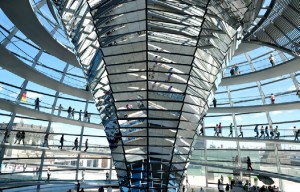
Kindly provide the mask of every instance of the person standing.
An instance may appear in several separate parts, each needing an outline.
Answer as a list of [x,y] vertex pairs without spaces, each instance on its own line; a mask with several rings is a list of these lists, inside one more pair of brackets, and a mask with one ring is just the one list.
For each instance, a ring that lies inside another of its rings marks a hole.
[[50,173],[50,168],[48,168],[47,173],[47,179],[48,183],[50,181],[51,171]]
[[82,110],[79,111],[79,116],[78,120],[81,121],[81,118]]
[[43,147],[48,147],[48,139],[49,133],[46,133],[44,137],[44,140]]
[[74,147],[71,149],[74,150],[74,148],[77,152],[78,148],[78,138],[77,136],[74,142]]
[[88,148],[88,139],[86,139],[85,144],[85,148],[84,152],[86,152]]
[[36,98],[35,103],[35,110],[38,110],[39,112],[40,108],[39,110],[40,102],[39,98]]
[[102,186],[100,186],[98,190],[98,192],[104,192],[104,187]]
[[273,127],[271,124],[269,129],[270,131],[270,139],[273,139],[274,134]]
[[8,129],[6,128],[3,139],[1,143],[8,143],[8,140],[10,135]]
[[239,67],[240,66],[236,65],[234,67],[235,75],[239,75],[240,74]]
[[73,108],[71,112],[72,119],[74,119],[75,113],[75,108]]
[[215,109],[217,105],[217,101],[215,97],[213,100],[213,105]]
[[261,131],[260,132],[261,134],[259,138],[261,138],[263,135],[265,138],[265,133],[264,128],[265,127],[261,126]]
[[214,136],[219,136],[218,125],[217,123],[214,129],[215,133],[214,132]]
[[233,65],[230,70],[230,75],[233,76],[234,76],[235,72]]
[[274,139],[279,139],[280,133],[278,130],[278,126],[276,126],[274,130],[274,135],[275,135]]
[[67,111],[68,115],[67,118],[71,118],[71,115],[72,109],[70,105]]
[[254,132],[256,132],[256,134],[255,138],[258,138],[259,134],[258,128],[258,124],[257,123],[254,129]]
[[109,180],[109,174],[110,173],[106,172],[106,180]]
[[265,130],[266,137],[263,138],[265,139],[265,138],[269,139],[269,134],[268,125],[267,127],[266,125]]
[[240,135],[238,137],[242,136],[241,137],[243,138],[243,134],[242,125],[240,125]]
[[270,99],[271,99],[271,104],[275,104],[275,96],[272,92]]
[[36,166],[35,170],[35,174],[34,172],[35,176],[38,176],[39,172],[39,168],[40,167]]
[[16,135],[16,139],[14,143],[15,145],[17,141],[19,145],[20,143],[21,131],[18,131]]
[[252,164],[250,157],[248,155],[247,160],[247,170],[253,171]]
[[64,140],[64,135],[63,133],[60,139],[60,146],[58,146],[59,149],[60,147],[62,151]]
[[229,136],[233,137],[233,129],[232,122],[229,127],[230,133],[228,136],[229,138]]
[[274,59],[272,52],[269,57],[269,60],[273,68],[275,65],[275,57]]
[[297,126],[294,126],[293,131],[295,136],[294,141],[297,141],[295,140],[299,141],[298,135],[299,131],[296,127]]
[[23,172],[25,172],[27,167],[27,166],[26,162],[24,165],[23,163]]
[[62,105],[60,104],[58,108],[58,116],[60,116],[61,112],[63,109]]
[[222,128],[221,121],[218,126],[218,130],[219,128],[218,132],[218,136],[221,135],[222,137]]
[[226,192],[229,192],[229,188],[230,188],[228,183],[227,182],[225,189]]
[[202,136],[200,135],[204,136],[204,130],[203,125],[200,129],[200,131],[198,135],[198,136]]
[[82,176],[81,181],[84,182],[85,178],[85,170],[82,170]]
[[88,118],[88,113],[89,112],[85,111],[84,116],[84,121],[87,122]]
[[21,140],[24,146],[25,144],[24,139],[25,141],[25,131],[22,131],[20,137],[19,143],[18,143],[19,145]]
[[225,183],[224,182],[224,178],[223,175],[221,175],[220,180],[221,184]]
[[79,180],[77,180],[76,189],[77,192],[80,192],[80,184]]

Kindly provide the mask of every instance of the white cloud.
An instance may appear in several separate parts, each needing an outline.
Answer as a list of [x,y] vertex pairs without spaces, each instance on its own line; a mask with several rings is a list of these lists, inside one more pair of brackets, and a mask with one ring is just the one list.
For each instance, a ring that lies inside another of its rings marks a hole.
[[284,112],[288,113],[295,113],[297,111],[295,110],[288,110]]
[[222,121],[232,121],[233,120],[231,116],[225,116],[220,119]]
[[[230,116],[225,116],[220,119],[222,121],[233,121],[232,117]],[[241,121],[244,119],[242,117],[238,116],[236,116],[236,121]]]
[[28,98],[36,99],[37,97],[41,98],[44,96],[42,94],[31,92],[27,92],[27,94],[26,94]]
[[23,119],[18,117],[17,116],[14,120],[15,123],[19,123],[24,122],[22,123],[27,124],[30,122],[26,119]]
[[8,95],[12,96],[10,97],[15,97],[15,98],[19,95],[16,93],[12,93]]
[[3,89],[0,85],[0,91],[4,90]]
[[258,113],[253,116],[255,117],[261,117],[265,116],[265,113]]
[[242,121],[244,119],[242,117],[238,116],[236,117],[236,121]]
[[274,111],[269,113],[273,114],[271,115],[275,115],[282,114],[282,111]]
[[210,124],[205,124],[206,127],[214,127],[216,125],[212,123],[208,123]]
[[288,87],[287,90],[288,91],[292,91],[296,90],[294,85],[292,85]]

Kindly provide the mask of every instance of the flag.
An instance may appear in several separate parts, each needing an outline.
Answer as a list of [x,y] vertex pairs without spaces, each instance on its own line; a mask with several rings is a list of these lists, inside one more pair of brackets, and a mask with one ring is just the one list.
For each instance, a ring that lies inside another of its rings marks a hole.
[[22,95],[21,101],[25,103],[26,101],[26,90]]

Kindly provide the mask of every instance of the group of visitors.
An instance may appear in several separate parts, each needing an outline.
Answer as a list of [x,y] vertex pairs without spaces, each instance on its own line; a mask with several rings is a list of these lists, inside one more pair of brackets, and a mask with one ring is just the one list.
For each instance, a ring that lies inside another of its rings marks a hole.
[[[72,108],[70,105],[68,109],[67,110],[67,114],[68,112],[67,118],[70,118],[75,119],[75,108]],[[83,121],[88,122],[90,122],[90,113],[89,115],[88,111],[85,111],[83,115]],[[41,100],[38,98],[36,98],[35,103],[35,110],[40,110],[40,104]],[[63,108],[61,104],[60,104],[58,108],[58,115],[59,117],[61,113],[64,108]],[[78,113],[78,120],[81,121],[82,121],[82,111],[81,109]]]
[[262,126],[261,125],[260,132],[260,137],[259,135],[259,131],[258,129],[259,125],[257,124],[254,129],[254,132],[256,132],[256,134],[255,138],[259,138],[259,139],[263,137],[263,139],[279,139],[280,135],[280,132],[278,130],[278,126],[274,127],[276,128],[274,130],[272,125],[269,126],[271,127],[265,126],[266,127]]
[[19,145],[22,140],[23,145],[26,143],[24,142],[25,138],[25,131],[18,131],[16,135],[16,138],[14,144],[16,144],[18,142]]
[[[67,118],[70,118],[75,119],[75,108],[72,108],[70,105],[68,109],[67,110],[67,114],[68,112]],[[83,121],[85,122],[89,122],[90,124],[90,113],[89,115],[88,111],[85,111],[83,115]],[[82,111],[81,109],[78,113],[78,120],[81,121],[82,121]],[[62,109],[63,109],[60,103],[59,110],[58,115],[59,115]]]
[[[232,76],[236,75],[240,75],[239,65],[238,67],[237,63],[236,65],[233,65],[230,69],[230,75]],[[269,57],[270,64],[271,64],[273,68],[275,65],[275,59],[272,53],[271,53]]]
[[237,65],[235,65],[231,67],[230,71],[230,75],[232,76],[236,75],[240,75],[240,73],[239,66]]
[[[270,96],[270,98],[271,104],[275,104],[275,95],[272,93]],[[216,108],[217,106],[217,100],[215,97],[212,102],[213,102],[213,107]]]
[[[25,143],[24,141],[25,139],[25,131],[18,131],[16,135],[16,137],[14,143],[15,144],[20,144],[21,140],[24,146]],[[49,147],[48,145],[49,133],[46,133],[44,137],[44,141],[42,145],[42,147]],[[64,143],[65,139],[64,138],[64,133],[61,137],[59,143],[60,141],[60,146],[57,147],[60,148],[62,150]],[[78,137],[76,137],[76,139],[74,141],[74,147],[71,149],[74,150],[74,148],[77,152],[78,148]],[[88,139],[86,139],[85,144],[85,148],[84,152],[86,152],[89,147],[88,146]]]
[[76,187],[76,192],[84,192],[84,188],[79,187],[81,186],[81,185],[78,179],[76,185],[75,183]]
[[[65,139],[64,138],[64,134],[62,134],[62,135],[59,142],[60,142],[60,146],[57,147],[60,148],[62,151],[62,147],[63,149]],[[74,141],[74,147],[71,149],[74,150],[74,148],[77,152],[78,148],[78,142],[79,144],[78,139],[78,137],[76,137],[76,139]],[[88,139],[86,139],[85,144],[85,148],[84,152],[86,152],[88,148]]]
[[[259,138],[268,139],[279,139],[280,135],[279,129],[277,125],[273,130],[273,126],[272,125],[268,126],[261,126],[260,131],[259,130],[259,125],[257,124],[254,129],[255,134],[256,132],[255,138],[261,139]],[[216,126],[214,128],[214,136],[218,136],[216,137],[222,136],[222,126],[221,121],[218,125],[217,123]],[[300,135],[300,130],[295,127],[294,128],[293,130],[295,138],[294,140],[297,141],[299,140],[298,136]],[[229,130],[230,132],[228,136],[229,137],[233,137],[233,126],[232,122],[229,126]],[[242,139],[244,135],[243,132],[243,127],[241,124],[239,127],[239,133],[238,137],[242,137]],[[204,136],[204,129],[202,126],[198,135],[200,136],[200,135]],[[260,136],[259,134],[260,132]]]

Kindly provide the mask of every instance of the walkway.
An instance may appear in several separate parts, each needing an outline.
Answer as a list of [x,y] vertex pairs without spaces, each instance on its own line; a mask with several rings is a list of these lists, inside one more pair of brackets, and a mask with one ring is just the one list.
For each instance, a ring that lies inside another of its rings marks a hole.
[[300,101],[294,101],[296,102],[291,102],[275,104],[259,105],[244,106],[228,107],[220,107],[212,108],[214,107],[209,108],[208,113],[249,113],[258,112],[273,111],[292,110],[298,110],[300,107]]
[[[255,133],[254,132],[253,137],[242,137],[244,138],[238,137],[226,137],[208,136],[198,136],[197,140],[209,140],[226,141],[232,141],[247,142],[251,142],[258,143],[256,142],[263,143],[268,143],[275,144],[273,143],[282,144],[294,144],[292,145],[299,144],[300,146],[300,142],[298,141],[291,140],[277,139],[255,139],[254,137]],[[294,138],[294,136],[291,137]],[[197,148],[194,149],[197,150]]]
[[[44,192],[57,191],[67,191],[70,189],[75,189],[75,185],[76,183],[75,181],[65,180],[53,180],[48,183],[44,181],[25,181],[13,182],[5,183],[3,187],[8,189],[4,191],[11,192],[28,192],[37,191],[37,185],[41,185],[40,189]],[[81,183],[81,187],[85,189],[98,189],[99,186],[109,187],[110,185],[112,188],[116,188],[119,186],[117,180],[113,180],[109,181],[105,180],[96,180],[94,181],[86,181],[83,183]]]
[[65,84],[55,80],[39,72],[23,62],[16,57],[12,54],[5,48],[1,45],[0,46],[0,53],[1,61],[0,66],[9,71],[23,78],[36,83],[54,90],[68,94],[74,96],[88,100],[92,100],[93,98],[91,93],[82,89],[79,89]]
[[192,160],[191,159],[190,164],[195,165],[197,165],[211,167],[224,169],[228,169],[236,171],[236,172],[240,171],[244,172],[251,173],[254,175],[261,175],[268,176],[272,178],[276,178],[290,181],[300,183],[300,177],[291,176],[283,174],[279,174],[279,173],[265,171],[259,170],[248,171],[248,170],[244,168],[240,168],[229,166],[219,165],[217,164],[203,163]]
[[71,119],[55,115],[51,115],[51,114],[39,111],[22,106],[15,103],[11,101],[3,99],[0,99],[0,104],[1,102],[0,109],[7,111],[14,112],[16,113],[32,117],[39,119],[43,119],[43,120],[56,122],[73,125],[78,126],[82,126],[86,127],[99,129],[103,130],[104,129],[102,125],[98,124],[85,122]]
[[300,59],[292,59],[281,64],[261,70],[245,74],[237,75],[228,77],[224,77],[221,81],[220,85],[218,86],[222,86],[237,85],[247,83],[264,80],[276,77],[295,72],[300,70]]
[[[69,155],[73,155],[78,154],[94,156],[94,155],[101,156],[111,156],[111,153],[95,152],[96,151],[91,152],[89,151],[85,152],[83,151],[67,150],[63,149],[63,150],[58,149],[57,145],[51,148],[44,147],[38,146],[27,145],[17,144],[12,144],[6,143],[0,145],[0,148],[5,148],[21,150],[40,151],[46,151],[47,153],[51,152],[56,155],[62,154],[64,155],[68,154]],[[66,147],[70,148],[72,146],[64,146],[66,149]],[[106,151],[109,151],[107,147]],[[84,145],[82,148],[84,149]]]
[[22,1],[18,2],[18,7],[15,2],[10,0],[0,0],[0,7],[11,21],[15,24],[17,28],[21,30],[28,38],[52,55],[74,66],[79,67],[79,63],[74,53],[69,50],[52,37],[51,35],[40,22],[37,17],[32,8],[30,1]]

